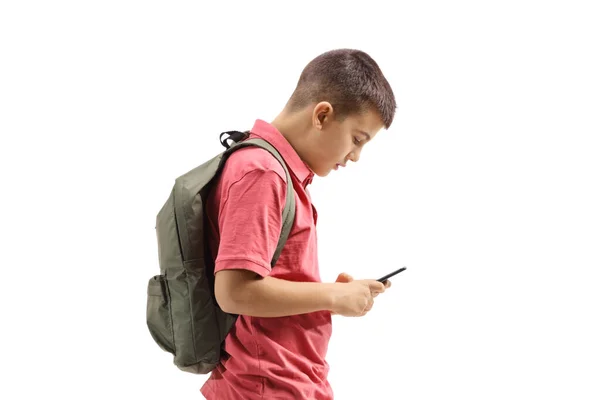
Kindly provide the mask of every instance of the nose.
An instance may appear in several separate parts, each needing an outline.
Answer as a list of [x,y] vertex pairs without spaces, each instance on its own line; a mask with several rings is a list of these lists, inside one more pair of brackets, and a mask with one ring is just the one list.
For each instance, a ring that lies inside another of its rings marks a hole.
[[359,161],[360,157],[360,150],[354,150],[348,155],[347,159],[352,161],[355,163],[357,163]]

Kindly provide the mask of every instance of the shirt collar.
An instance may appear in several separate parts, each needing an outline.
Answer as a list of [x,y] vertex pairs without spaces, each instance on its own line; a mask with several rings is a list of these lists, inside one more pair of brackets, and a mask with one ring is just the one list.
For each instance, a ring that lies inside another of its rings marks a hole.
[[251,131],[251,135],[256,136],[268,142],[274,147],[276,148],[288,166],[290,170],[294,175],[303,185],[305,187],[313,181],[314,173],[302,159],[284,136],[271,124],[261,119],[257,119]]

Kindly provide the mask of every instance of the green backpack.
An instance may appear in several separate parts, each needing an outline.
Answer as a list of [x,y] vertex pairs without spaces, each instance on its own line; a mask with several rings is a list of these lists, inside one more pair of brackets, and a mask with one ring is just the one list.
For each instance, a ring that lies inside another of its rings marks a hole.
[[[197,374],[206,374],[213,370],[225,354],[222,346],[225,338],[235,322],[238,315],[224,313],[217,304],[214,293],[214,266],[205,235],[209,233],[205,225],[205,203],[209,192],[219,175],[227,159],[234,151],[250,146],[257,146],[270,152],[283,166],[287,179],[287,190],[281,235],[270,265],[275,265],[291,230],[295,214],[294,190],[288,169],[281,156],[273,146],[261,139],[248,139],[248,132],[229,131],[221,134],[221,144],[228,149],[176,179],[170,195],[156,217],[156,228],[160,274],[152,277],[148,283],[146,320],[151,336],[161,349],[174,355],[174,364],[181,370]],[[231,140],[235,143],[230,146],[227,140]]]

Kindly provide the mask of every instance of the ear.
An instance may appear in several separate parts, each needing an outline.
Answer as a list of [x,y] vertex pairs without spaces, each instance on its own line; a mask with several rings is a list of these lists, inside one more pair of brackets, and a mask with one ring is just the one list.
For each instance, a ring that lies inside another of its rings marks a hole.
[[332,120],[333,116],[333,106],[328,102],[324,101],[319,103],[314,107],[312,116],[313,126],[319,130],[323,129],[325,123]]

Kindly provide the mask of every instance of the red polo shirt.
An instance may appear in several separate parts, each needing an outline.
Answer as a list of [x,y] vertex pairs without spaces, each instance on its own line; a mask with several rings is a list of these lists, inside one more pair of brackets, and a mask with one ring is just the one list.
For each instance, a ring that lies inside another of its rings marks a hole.
[[[237,150],[227,162],[220,179],[207,202],[207,218],[212,231],[210,242],[212,254],[216,254],[215,272],[226,269],[247,269],[260,275],[301,282],[321,282],[317,254],[316,211],[312,204],[307,188],[314,175],[288,142],[275,127],[265,121],[257,120],[249,136],[265,139],[278,150],[288,166],[295,187],[296,213],[290,236],[274,269],[269,266],[280,235],[286,192],[286,175],[278,161],[265,150],[253,147]],[[332,329],[330,312],[324,311],[306,314],[275,318],[240,316],[225,342],[225,348],[230,357],[221,362],[201,389],[201,393],[209,400],[300,399],[320,400],[333,399],[333,393],[327,379],[329,366],[325,359]]]

